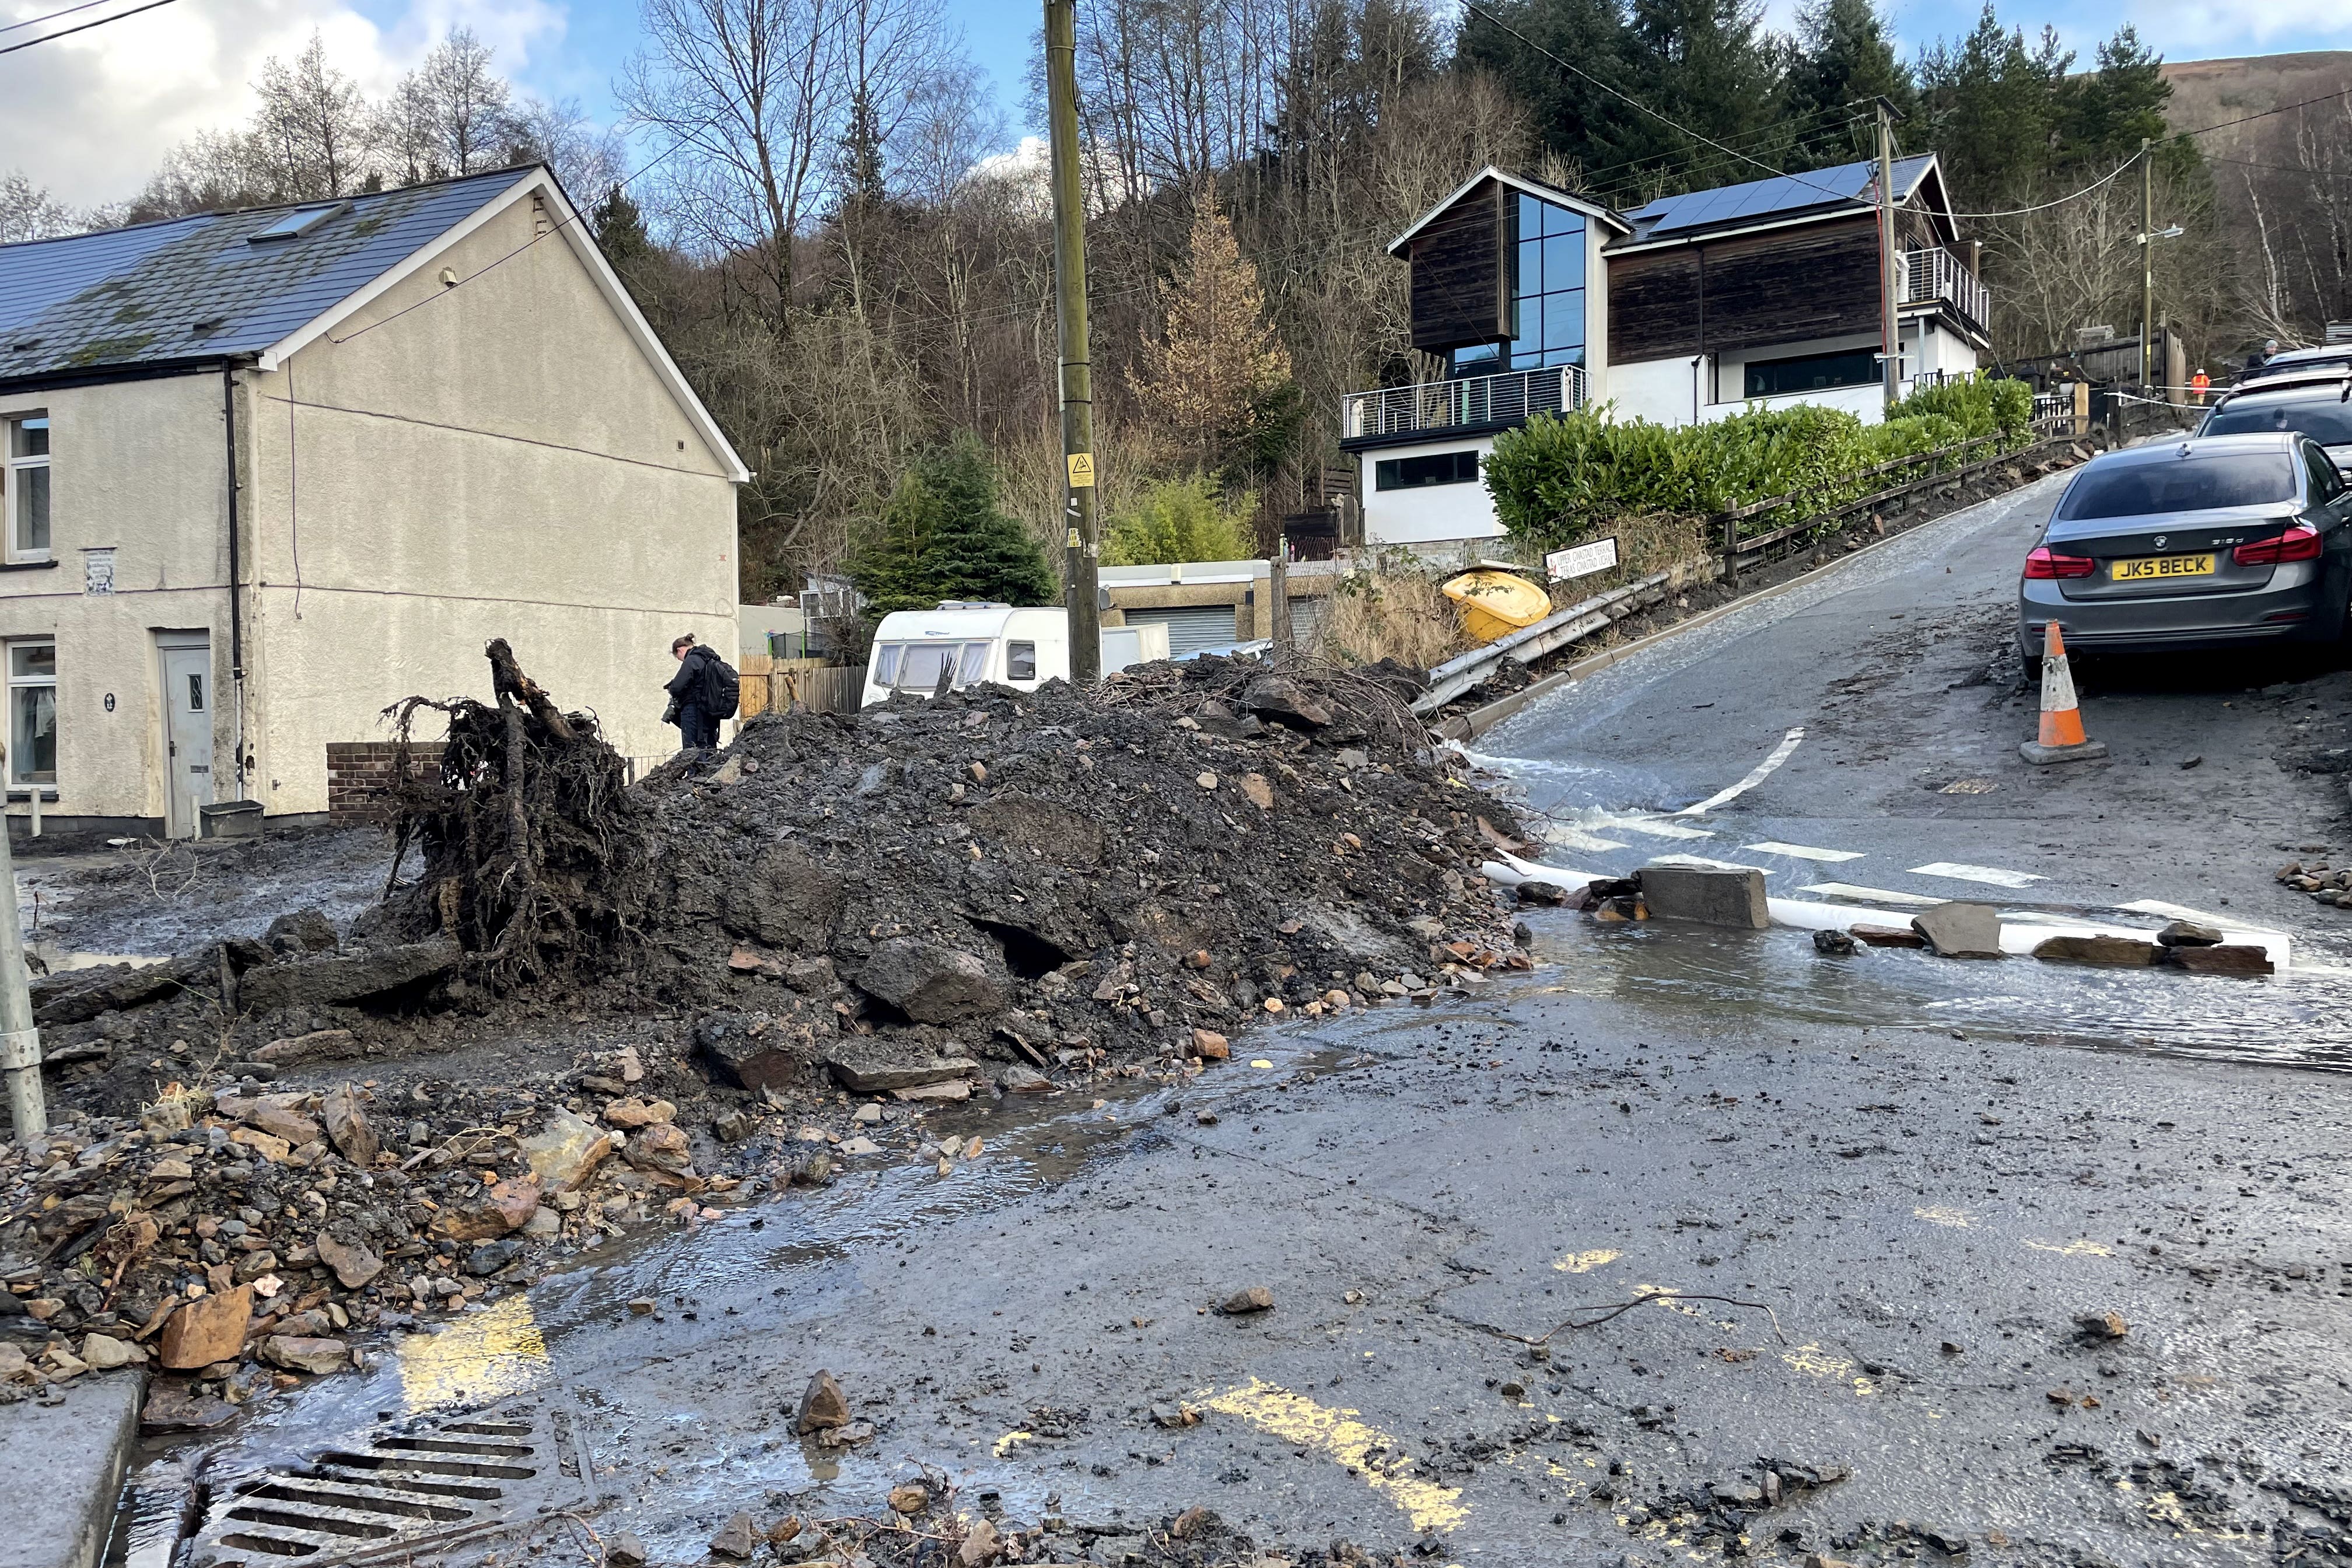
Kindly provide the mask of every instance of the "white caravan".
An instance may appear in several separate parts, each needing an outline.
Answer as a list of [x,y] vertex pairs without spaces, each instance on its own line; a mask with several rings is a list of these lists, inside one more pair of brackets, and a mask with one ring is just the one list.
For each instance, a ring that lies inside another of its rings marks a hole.
[[[975,605],[950,602],[934,610],[893,612],[880,622],[870,652],[861,705],[873,706],[898,691],[927,697],[936,694],[944,677],[952,689],[986,681],[1031,691],[1045,680],[1070,677],[1069,643],[1066,611],[1057,607],[1018,608],[1000,604]],[[1169,632],[1164,625],[1101,628],[1102,664],[1106,672],[1170,657]]]

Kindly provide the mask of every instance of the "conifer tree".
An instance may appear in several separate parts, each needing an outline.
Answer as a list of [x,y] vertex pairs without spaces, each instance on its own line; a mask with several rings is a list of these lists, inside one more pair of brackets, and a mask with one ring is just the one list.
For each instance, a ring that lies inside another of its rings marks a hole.
[[1223,468],[1239,455],[1265,463],[1269,436],[1280,435],[1295,399],[1289,355],[1265,319],[1264,296],[1255,265],[1242,255],[1231,224],[1218,208],[1213,187],[1204,182],[1197,197],[1188,249],[1167,289],[1161,335],[1145,340],[1138,366],[1129,370],[1129,386],[1172,434],[1192,461],[1206,468]]
[[1018,521],[1003,513],[999,504],[996,476],[981,441],[968,434],[917,460],[879,509],[850,567],[853,581],[867,601],[867,616],[877,618],[895,610],[929,609],[944,600],[979,600],[1028,605],[1051,604],[1056,582],[1042,551]]

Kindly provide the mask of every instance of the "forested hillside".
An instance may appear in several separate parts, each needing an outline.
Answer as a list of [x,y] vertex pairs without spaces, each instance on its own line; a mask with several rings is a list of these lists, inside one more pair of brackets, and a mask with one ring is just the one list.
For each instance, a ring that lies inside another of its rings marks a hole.
[[[2158,304],[2201,358],[2230,354],[2250,335],[2311,336],[2326,316],[2349,314],[2337,209],[2352,163],[2352,120],[2340,99],[2275,118],[2294,151],[2248,184],[2175,102],[2177,80],[2125,25],[2087,59],[2007,26],[1989,5],[1970,31],[1905,54],[1869,0],[1820,0],[1784,35],[1739,0],[1478,0],[1458,10],[1404,0],[1108,0],[1080,7],[1079,56],[1104,506],[1138,540],[1175,504],[1249,527],[1305,506],[1335,454],[1341,393],[1436,374],[1405,349],[1405,272],[1385,243],[1484,163],[1513,166],[1623,207],[1660,195],[1867,156],[1876,96],[1899,106],[1901,148],[1942,153],[1966,234],[1984,240],[2000,353],[2045,353],[2087,323],[2137,329],[2142,139],[2150,140],[2158,223],[2188,230],[2159,251]],[[619,89],[626,140],[509,88],[480,45],[457,33],[388,101],[367,102],[319,46],[266,73],[259,116],[180,149],[129,209],[78,215],[69,194],[0,185],[0,237],[234,204],[308,198],[547,156],[758,476],[742,495],[748,599],[787,589],[869,542],[918,458],[976,436],[1006,510],[1049,538],[1060,508],[1050,235],[1041,163],[970,62],[942,0],[645,0],[640,48]],[[2317,201],[2308,170],[2327,170],[2334,195]]]

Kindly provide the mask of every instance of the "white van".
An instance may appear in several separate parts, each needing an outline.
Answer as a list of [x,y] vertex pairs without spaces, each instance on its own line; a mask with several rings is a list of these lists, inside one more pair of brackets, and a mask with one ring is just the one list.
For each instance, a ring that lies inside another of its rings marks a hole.
[[[871,706],[902,691],[926,697],[936,694],[944,673],[952,689],[987,681],[1030,691],[1047,679],[1069,678],[1070,668],[1066,610],[1056,607],[1018,608],[1004,605],[949,602],[931,611],[900,611],[886,616],[875,632],[861,705]],[[1105,672],[1169,657],[1168,629],[1163,626],[1101,628],[1102,661]]]

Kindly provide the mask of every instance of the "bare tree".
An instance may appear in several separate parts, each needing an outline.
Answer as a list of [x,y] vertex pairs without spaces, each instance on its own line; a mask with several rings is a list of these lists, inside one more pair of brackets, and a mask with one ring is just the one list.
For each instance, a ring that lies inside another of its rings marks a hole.
[[515,105],[511,87],[490,68],[493,52],[469,27],[454,26],[399,83],[377,118],[377,135],[395,184],[412,184],[484,172],[514,162],[518,147],[527,140],[527,121]]
[[10,171],[0,174],[0,245],[47,238],[78,232],[85,226],[68,207],[53,198],[46,189],[35,185],[21,172]]
[[370,110],[356,82],[329,64],[321,35],[315,28],[306,47],[289,63],[273,57],[266,60],[255,87],[262,101],[246,138],[246,153],[274,200],[312,200],[341,196],[360,187],[373,163]]

